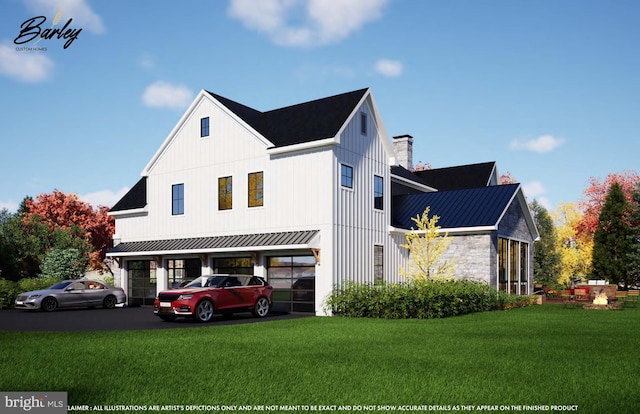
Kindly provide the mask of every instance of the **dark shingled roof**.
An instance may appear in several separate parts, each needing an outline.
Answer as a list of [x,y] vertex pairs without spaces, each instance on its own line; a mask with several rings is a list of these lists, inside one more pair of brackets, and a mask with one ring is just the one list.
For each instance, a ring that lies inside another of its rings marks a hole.
[[143,208],[147,205],[147,177],[142,177],[114,206],[109,210],[112,212]]
[[473,164],[436,169],[417,171],[413,172],[430,186],[442,191],[458,189],[462,189],[488,186],[491,175],[495,167],[495,162],[487,162],[485,163]]
[[261,112],[208,91],[207,92],[245,122],[278,147],[314,141],[334,137],[347,120],[368,89],[368,88],[358,90],[291,106],[265,112]]
[[107,254],[118,257],[118,253],[133,253],[194,250],[202,250],[232,248],[252,248],[266,246],[274,246],[307,245],[316,235],[319,230],[312,230],[308,231],[283,232],[269,233],[205,237],[195,238],[187,238],[164,240],[158,240],[120,243],[112,248]]
[[497,225],[500,218],[509,205],[520,185],[516,184],[510,184],[469,189],[444,191],[419,194],[404,195],[393,197],[392,206],[392,220],[395,227],[407,229],[415,228],[416,224],[410,219],[423,213],[426,207],[430,207],[429,216],[438,215],[439,219],[437,225],[444,229],[471,227],[492,226]]

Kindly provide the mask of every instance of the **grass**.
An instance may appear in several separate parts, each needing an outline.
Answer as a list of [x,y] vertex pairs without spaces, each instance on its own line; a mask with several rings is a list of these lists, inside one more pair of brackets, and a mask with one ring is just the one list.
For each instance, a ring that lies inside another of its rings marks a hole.
[[425,411],[439,412],[435,404],[454,410],[458,406],[494,405],[494,412],[518,412],[512,406],[533,406],[551,411],[554,405],[576,406],[581,413],[635,412],[640,405],[638,386],[640,363],[638,358],[640,310],[604,311],[569,309],[556,305],[543,305],[508,311],[488,312],[438,320],[393,320],[330,318],[309,318],[229,326],[208,325],[196,328],[126,332],[60,333],[0,332],[0,391],[68,391],[69,405],[141,405],[196,405],[227,406],[343,405],[353,409],[359,406],[425,406]]

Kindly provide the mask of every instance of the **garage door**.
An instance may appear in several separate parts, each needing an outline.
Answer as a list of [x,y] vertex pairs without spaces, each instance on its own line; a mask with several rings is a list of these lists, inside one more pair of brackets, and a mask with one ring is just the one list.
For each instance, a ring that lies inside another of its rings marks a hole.
[[278,256],[276,257],[269,257],[268,264],[268,273],[267,277],[269,282],[273,287],[273,311],[296,312],[315,312],[315,269],[316,261],[314,256]]

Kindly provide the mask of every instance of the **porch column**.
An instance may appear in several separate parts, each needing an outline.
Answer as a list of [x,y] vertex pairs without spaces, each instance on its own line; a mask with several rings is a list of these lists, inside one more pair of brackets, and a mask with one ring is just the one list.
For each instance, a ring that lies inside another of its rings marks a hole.
[[168,289],[168,274],[166,269],[164,266],[164,261],[162,256],[154,256],[153,259],[156,264],[156,293],[160,292],[160,291]]
[[201,263],[201,275],[207,275],[212,274],[212,272],[210,264],[210,260],[207,254],[200,254],[199,256]]

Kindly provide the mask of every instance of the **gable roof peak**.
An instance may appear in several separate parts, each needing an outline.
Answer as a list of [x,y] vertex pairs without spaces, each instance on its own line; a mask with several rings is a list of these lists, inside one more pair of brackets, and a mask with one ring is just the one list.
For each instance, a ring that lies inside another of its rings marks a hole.
[[263,112],[257,110],[208,91],[204,91],[223,105],[277,147],[299,144],[329,138],[336,136],[355,108],[369,90],[369,88],[357,90]]

